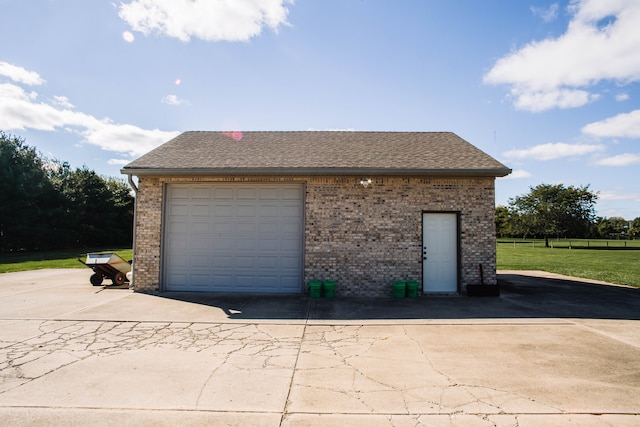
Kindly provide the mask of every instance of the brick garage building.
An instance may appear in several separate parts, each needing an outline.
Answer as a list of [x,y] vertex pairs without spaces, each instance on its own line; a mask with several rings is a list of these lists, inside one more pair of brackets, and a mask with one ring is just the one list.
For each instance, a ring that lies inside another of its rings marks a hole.
[[393,280],[416,280],[422,283],[422,293],[464,293],[468,284],[496,284],[494,179],[509,174],[510,169],[451,132],[186,132],[124,167],[121,173],[138,177],[136,207],[134,254],[134,290],[143,292],[191,291],[263,293],[305,293],[309,280],[335,280],[337,296],[390,296]]

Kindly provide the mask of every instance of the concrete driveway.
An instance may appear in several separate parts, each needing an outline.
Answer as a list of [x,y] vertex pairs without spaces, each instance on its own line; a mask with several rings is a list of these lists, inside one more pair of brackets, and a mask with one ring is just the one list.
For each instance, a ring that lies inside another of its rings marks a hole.
[[422,297],[418,299],[310,299],[303,297],[250,297],[183,294],[152,295],[136,294],[125,288],[92,287],[88,281],[91,270],[73,269],[0,274],[0,425],[110,425],[393,426],[452,425],[493,426],[593,425],[640,426],[640,290],[589,283],[537,272],[501,272],[501,297]]

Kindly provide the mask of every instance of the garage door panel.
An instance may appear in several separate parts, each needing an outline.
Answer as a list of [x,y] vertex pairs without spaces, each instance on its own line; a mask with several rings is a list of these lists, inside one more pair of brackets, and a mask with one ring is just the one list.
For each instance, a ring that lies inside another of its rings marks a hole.
[[281,285],[283,289],[288,289],[292,290],[296,289],[299,285],[298,284],[299,278],[296,274],[293,274],[289,275],[282,275],[280,278]]
[[207,255],[191,255],[190,257],[189,255],[190,267],[193,268],[205,270],[208,268],[211,263],[210,257]]
[[209,233],[211,229],[211,224],[208,222],[194,222],[189,225],[189,233],[193,235],[202,235],[209,234]]
[[189,280],[190,278],[190,286],[205,288],[211,285],[211,277],[207,274],[201,274],[195,273],[190,275]]
[[279,224],[279,229],[280,233],[288,234],[297,235],[302,225],[298,222],[283,222]]
[[212,258],[212,266],[216,269],[226,268],[230,268],[234,265],[233,262],[234,258],[229,256],[224,256],[216,255],[214,254]]
[[185,281],[186,276],[183,274],[179,272],[174,272],[176,273],[168,274],[167,276],[165,280],[166,280],[166,286],[171,288],[178,287],[184,287],[188,284]]
[[236,216],[241,217],[256,217],[258,213],[258,209],[256,205],[237,205],[237,212]]
[[270,221],[262,222],[258,224],[257,225],[257,229],[258,233],[260,236],[264,236],[272,234],[276,234],[278,233],[279,225],[278,223],[272,220]]
[[179,270],[180,268],[185,269],[188,267],[188,257],[185,255],[176,254],[172,254],[172,256],[166,262],[168,267],[170,268],[172,272]]
[[282,269],[295,270],[293,271],[300,269],[301,265],[301,259],[298,257],[292,256],[290,257],[286,256],[282,256],[280,259],[280,264]]
[[279,207],[276,205],[260,205],[258,208],[260,218],[274,218],[274,219],[278,218],[279,214]]
[[205,199],[209,200],[211,197],[211,192],[210,188],[206,187],[193,187],[191,191],[191,198],[194,199]]
[[173,200],[184,199],[189,199],[190,193],[190,188],[188,187],[172,187],[170,191],[170,196]]
[[282,200],[293,200],[297,201],[302,199],[301,192],[302,194],[302,189],[299,187],[293,187],[289,188],[283,188],[281,192],[281,196]]
[[234,188],[230,186],[228,187],[216,187],[212,188],[212,196],[214,200],[234,199],[235,197],[234,193],[235,195]]
[[239,222],[235,224],[234,228],[232,223],[232,226],[231,231],[235,230],[236,231],[241,234],[246,234],[253,235],[256,231],[256,226],[255,222]]
[[264,188],[259,188],[259,199],[262,200],[279,200],[281,191],[277,191],[279,190],[275,188],[266,188],[262,187]]
[[261,251],[278,251],[279,249],[279,240],[274,238],[262,238],[257,241],[258,245],[258,249]]
[[238,268],[253,268],[255,265],[255,257],[251,256],[250,257],[244,256],[239,256],[235,258],[235,266]]
[[256,289],[259,282],[255,275],[237,275],[235,278],[235,287],[245,291],[251,291]]
[[300,208],[298,206],[294,206],[288,205],[290,206],[282,206],[281,209],[281,216],[287,218],[299,218],[299,212]]
[[257,189],[255,188],[249,187],[245,188],[239,187],[238,186],[236,196],[237,194],[237,199],[241,200],[242,199],[248,199],[255,200],[257,195]]
[[257,264],[260,269],[264,269],[266,268],[273,269],[277,269],[279,266],[279,259],[278,257],[270,256],[261,256],[257,257]]
[[[211,243],[209,239],[193,238],[191,238],[188,243],[189,249],[197,251],[210,251],[211,247]],[[202,235],[197,235],[200,236]]]
[[280,277],[276,276],[261,276],[257,278],[260,282],[262,286],[263,292],[275,291],[280,285],[281,284]]
[[240,253],[250,251],[254,251],[256,248],[256,242],[254,238],[247,238],[249,239],[242,238],[238,238],[235,242],[238,253]]
[[302,288],[302,261],[304,218],[302,185],[280,184],[218,184],[168,184],[163,263],[164,290],[178,290],[236,292],[300,292]]
[[214,220],[213,223],[213,229],[214,233],[233,233],[236,227],[236,223],[226,220]]
[[281,248],[280,246],[281,251],[283,251],[287,253],[297,253],[301,251],[302,249],[302,242],[297,239],[283,239],[279,242],[281,243]]
[[176,204],[171,206],[170,215],[173,216],[188,216],[189,210],[187,205],[185,204]]
[[211,283],[213,287],[218,288],[226,288],[223,290],[228,290],[232,288],[232,286],[235,281],[235,277],[231,274],[218,273],[216,274],[212,274],[211,279]]
[[207,204],[208,205],[197,204],[199,205],[193,205],[191,211],[191,215],[194,216],[206,217],[210,217],[210,211],[211,207]]
[[171,237],[167,239],[167,249],[170,251],[178,251],[182,250],[182,251],[186,250],[188,242],[189,241],[185,238],[181,238]]
[[188,232],[189,228],[189,223],[185,222],[182,222],[176,219],[168,224],[167,228],[167,232],[170,233],[174,233],[185,234]]
[[235,246],[235,242],[234,239],[230,238],[215,238],[212,243],[213,243],[213,249],[216,251],[223,251],[228,252],[234,250]]
[[235,209],[233,205],[221,204],[214,204],[213,207],[213,214],[215,218],[234,218],[235,214]]

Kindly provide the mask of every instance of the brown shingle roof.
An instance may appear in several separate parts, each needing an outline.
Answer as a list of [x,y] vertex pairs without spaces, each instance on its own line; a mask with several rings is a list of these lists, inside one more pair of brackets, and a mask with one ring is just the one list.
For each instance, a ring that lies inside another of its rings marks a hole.
[[133,175],[187,175],[198,174],[251,175],[347,174],[372,173],[383,175],[458,175],[505,176],[512,170],[453,133],[449,132],[367,132],[333,131],[249,132],[238,133],[189,131],[182,134],[125,166],[121,173]]

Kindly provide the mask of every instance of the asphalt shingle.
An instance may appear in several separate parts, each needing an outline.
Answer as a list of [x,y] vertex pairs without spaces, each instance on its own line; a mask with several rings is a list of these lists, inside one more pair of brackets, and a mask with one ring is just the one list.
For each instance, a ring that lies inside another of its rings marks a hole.
[[510,169],[452,132],[366,132],[332,131],[237,132],[190,131],[182,134],[125,166],[121,172],[133,175],[196,174],[280,174],[284,175],[301,174],[342,174],[372,172],[380,174],[413,175],[466,175],[503,176],[510,173]]

